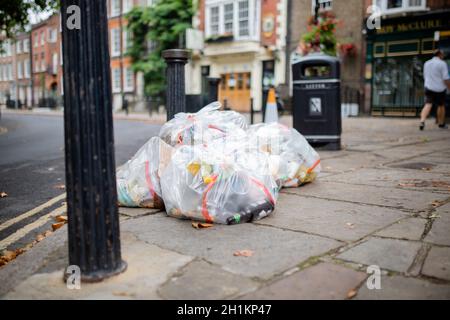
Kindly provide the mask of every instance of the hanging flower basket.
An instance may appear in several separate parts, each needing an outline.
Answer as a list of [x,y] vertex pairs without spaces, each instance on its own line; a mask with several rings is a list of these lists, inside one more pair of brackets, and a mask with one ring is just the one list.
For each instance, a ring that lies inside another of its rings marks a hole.
[[356,57],[357,55],[357,48],[355,44],[351,43],[345,43],[339,45],[339,51],[341,56],[346,57]]

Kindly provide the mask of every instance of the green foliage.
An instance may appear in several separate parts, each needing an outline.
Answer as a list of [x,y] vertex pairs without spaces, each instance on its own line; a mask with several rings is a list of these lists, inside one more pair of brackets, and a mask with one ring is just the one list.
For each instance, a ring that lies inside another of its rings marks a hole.
[[163,50],[178,48],[180,47],[180,43],[186,29],[190,27],[194,11],[192,0],[162,0],[150,7],[136,7],[127,15],[128,23],[128,29],[132,35],[131,46],[126,53],[132,58],[134,70],[143,72],[145,84],[145,92],[147,95],[154,96],[162,95],[165,87],[165,63],[161,56]]
[[301,47],[302,45],[303,54],[306,54],[312,51],[315,52],[322,52],[329,55],[336,56],[337,46],[337,40],[335,34],[336,29],[338,22],[333,14],[325,11],[319,15],[317,24],[315,23],[313,18],[311,17],[309,21],[308,32],[303,35]]
[[28,18],[29,12],[34,12],[36,13],[55,9],[58,5],[59,0],[3,0],[0,9],[0,34],[5,34],[6,38],[14,38],[15,32],[23,31],[29,22]]

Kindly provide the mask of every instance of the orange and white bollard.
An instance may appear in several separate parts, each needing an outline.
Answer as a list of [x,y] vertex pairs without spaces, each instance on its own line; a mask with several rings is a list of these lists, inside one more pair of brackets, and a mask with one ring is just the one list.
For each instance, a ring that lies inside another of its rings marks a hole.
[[275,89],[271,88],[268,93],[268,95],[265,113],[265,123],[271,123],[278,122],[278,113],[276,99],[275,93]]

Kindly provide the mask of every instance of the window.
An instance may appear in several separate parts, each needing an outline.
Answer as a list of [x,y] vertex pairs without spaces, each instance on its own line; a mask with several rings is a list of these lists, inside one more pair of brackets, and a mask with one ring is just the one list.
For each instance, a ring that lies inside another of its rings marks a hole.
[[115,94],[116,93],[121,91],[121,72],[119,68],[116,68],[112,70],[112,90]]
[[111,29],[111,56],[114,57],[120,56],[121,52],[120,44],[121,46],[120,39],[120,30],[117,28],[113,29]]
[[19,39],[16,43],[16,52],[17,54],[21,54],[23,50],[22,45],[22,41],[20,40]]
[[24,39],[23,42],[23,52],[25,53],[29,53],[30,46],[30,42],[29,39]]
[[23,66],[22,61],[18,61],[17,66],[17,77],[18,79],[22,79],[23,77]]
[[405,12],[416,11],[426,10],[426,0],[376,0],[376,4],[381,10],[382,14],[393,14]]
[[34,72],[39,72],[39,59],[38,55],[34,55]]
[[129,48],[130,50],[131,44],[131,36],[129,31],[125,30],[123,32],[123,47],[125,53]]
[[111,15],[112,17],[119,16],[120,14],[121,9],[120,0],[111,0]]
[[45,33],[43,30],[40,35],[40,44],[43,45],[45,44]]
[[12,64],[9,64],[8,67],[8,80],[13,80]]
[[129,92],[134,90],[134,75],[133,70],[129,67],[128,67],[124,69],[124,87],[125,91]]
[[261,0],[205,0],[205,11],[206,15],[205,19],[206,25],[206,37],[222,36],[224,35],[228,36],[232,35],[233,40],[259,40],[260,12]]
[[123,8],[122,12],[125,13],[127,13],[132,9],[133,5],[133,0],[123,0]]
[[49,33],[48,36],[48,41],[51,43],[56,43],[57,41],[57,30],[53,28],[54,29],[49,29],[48,32]]
[[41,67],[40,71],[43,72],[47,71],[46,70],[45,55],[45,54],[43,51],[41,54]]
[[34,47],[37,47],[39,44],[39,34],[36,32],[33,34],[34,44],[33,43]]
[[234,13],[234,8],[233,3],[229,3],[224,5],[224,32],[227,33],[233,33],[233,29]]
[[211,7],[210,10],[210,34],[213,35],[218,35],[219,33],[219,8],[218,6],[216,7]]
[[249,36],[249,2],[250,1],[247,0],[243,1],[239,1],[238,3],[239,27],[239,36]]
[[27,59],[23,61],[24,67],[24,78],[28,79],[29,77],[30,79],[30,61],[31,60]]
[[2,45],[3,51],[0,55],[6,57],[11,56],[11,45],[10,40],[5,40],[7,41],[4,41]]
[[52,58],[52,74],[55,75],[58,73],[58,55],[57,53],[53,53]]

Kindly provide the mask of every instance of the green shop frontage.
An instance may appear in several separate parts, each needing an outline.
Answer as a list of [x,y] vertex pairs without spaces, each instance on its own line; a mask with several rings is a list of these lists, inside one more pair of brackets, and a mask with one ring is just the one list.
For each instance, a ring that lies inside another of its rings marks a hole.
[[371,96],[371,115],[402,116],[415,116],[419,114],[424,102],[424,91],[423,68],[424,62],[431,58],[433,51],[437,48],[442,48],[446,53],[446,62],[450,65],[450,9],[436,13],[429,13],[382,19],[380,29],[367,30],[366,81],[366,85],[370,86]]

